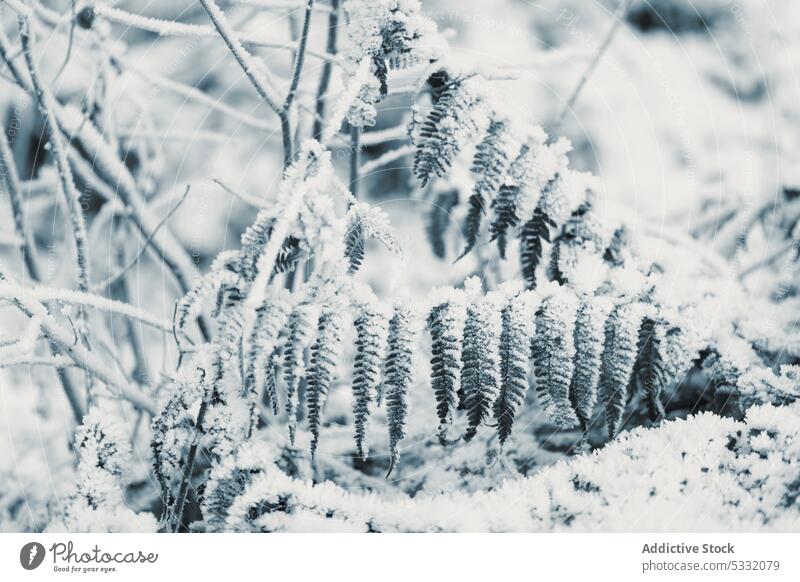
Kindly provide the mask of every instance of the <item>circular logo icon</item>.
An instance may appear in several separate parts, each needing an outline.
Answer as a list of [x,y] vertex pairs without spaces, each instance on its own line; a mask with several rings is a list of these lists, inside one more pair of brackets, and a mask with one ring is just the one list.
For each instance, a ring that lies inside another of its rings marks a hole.
[[45,557],[45,549],[43,545],[37,542],[29,542],[23,546],[20,552],[20,562],[23,568],[27,570],[33,570],[40,566]]

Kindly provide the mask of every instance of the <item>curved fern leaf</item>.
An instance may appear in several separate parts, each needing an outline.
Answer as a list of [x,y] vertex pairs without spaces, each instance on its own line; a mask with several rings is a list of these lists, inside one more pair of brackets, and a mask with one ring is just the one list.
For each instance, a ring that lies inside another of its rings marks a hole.
[[499,442],[502,446],[511,434],[516,413],[524,400],[529,387],[528,378],[528,368],[530,353],[531,334],[533,322],[530,292],[525,292],[511,299],[503,308],[501,312],[500,357],[500,391],[494,406],[494,416],[497,421]]
[[432,176],[442,177],[451,166],[453,161],[462,148],[477,132],[479,128],[474,110],[481,99],[468,90],[465,80],[452,80],[445,86],[419,131],[419,141],[414,158],[414,173],[425,186]]
[[645,317],[640,327],[638,345],[639,355],[636,366],[636,376],[639,384],[647,395],[651,417],[657,421],[665,418],[664,394],[667,388],[686,374],[698,357],[700,345],[695,337],[680,327],[668,324],[665,320],[652,317]]
[[299,305],[292,313],[288,326],[289,330],[284,349],[284,362],[283,369],[286,388],[286,400],[285,407],[290,440],[291,445],[294,446],[299,409],[299,392],[300,382],[305,376],[305,359],[304,355],[305,349],[309,344],[314,330],[314,321],[311,315],[311,308],[307,305]]
[[541,261],[543,249],[543,241],[550,242],[550,228],[556,225],[539,206],[537,207],[531,219],[526,222],[520,233],[520,257],[522,268],[522,273],[528,289],[535,289],[537,282],[537,268]]
[[512,152],[514,142],[505,122],[500,120],[492,120],[484,137],[478,145],[471,168],[472,172],[478,175],[472,194],[469,199],[469,209],[464,227],[465,247],[459,259],[463,257],[470,252],[477,242],[483,217],[489,204],[493,201],[511,162]]
[[603,349],[605,338],[605,323],[609,313],[611,305],[608,301],[600,297],[584,296],[581,300],[577,313],[574,334],[575,353],[574,370],[569,393],[572,405],[584,430],[588,427],[597,399],[597,388],[601,370]]
[[599,387],[604,403],[607,424],[610,437],[614,438],[621,428],[628,395],[628,388],[637,356],[640,323],[644,315],[643,305],[637,303],[628,303],[615,307],[605,324],[605,338]]
[[406,422],[408,406],[407,395],[413,381],[413,367],[412,356],[413,334],[411,327],[411,311],[405,308],[397,307],[389,323],[389,332],[387,346],[385,389],[387,404],[387,421],[389,433],[389,440],[390,462],[387,474],[387,479],[393,470],[400,457],[398,446],[399,442],[406,437]]
[[332,310],[326,310],[320,316],[317,327],[317,336],[311,347],[311,359],[307,387],[307,410],[309,429],[312,435],[311,446],[311,455],[314,456],[319,442],[323,408],[335,374],[336,364],[342,338],[341,329],[340,315]]
[[501,321],[498,297],[490,293],[478,303],[468,306],[464,328],[462,354],[461,386],[464,397],[464,406],[467,412],[468,424],[464,437],[465,441],[470,441],[477,433],[478,427],[492,414],[492,408],[500,389],[500,341]]
[[353,405],[356,451],[359,458],[366,460],[367,450],[365,443],[366,433],[366,425],[369,415],[369,405],[380,384],[380,370],[384,352],[387,333],[387,324],[385,315],[372,305],[362,305],[359,310],[354,322],[356,333],[352,389],[353,387]]
[[363,262],[365,254],[365,243],[362,224],[360,220],[356,219],[351,222],[345,234],[345,255],[349,262],[348,272],[352,274],[358,270]]
[[447,430],[453,423],[453,413],[458,403],[458,382],[460,367],[462,330],[463,308],[452,301],[446,301],[434,307],[429,314],[428,322],[431,338],[431,384],[437,404],[437,413],[439,420],[438,439],[443,446],[451,443],[447,438]]
[[535,326],[535,333],[532,344],[534,368],[536,379],[536,391],[542,406],[555,425],[561,428],[572,428],[579,422],[570,400],[570,386],[573,375],[575,353],[574,334],[577,306],[577,298],[569,289],[561,287],[543,300],[536,315]]

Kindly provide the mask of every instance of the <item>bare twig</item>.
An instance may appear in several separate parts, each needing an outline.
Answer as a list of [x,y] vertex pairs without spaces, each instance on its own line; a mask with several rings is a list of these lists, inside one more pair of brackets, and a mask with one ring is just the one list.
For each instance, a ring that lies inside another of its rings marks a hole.
[[381,130],[369,131],[362,133],[360,141],[364,147],[369,147],[393,141],[408,141],[408,137],[407,122],[396,126]]
[[27,293],[19,294],[19,286],[9,283],[8,277],[0,272],[0,279],[8,292],[16,287],[10,297],[11,301],[28,317],[38,316],[41,320],[41,329],[46,338],[57,345],[61,351],[71,358],[78,367],[100,380],[119,396],[152,415],[156,413],[156,407],[154,402],[135,387],[130,385],[124,378],[120,378],[118,373],[109,370],[100,358],[94,353],[89,351],[79,342],[75,341],[73,333],[65,329],[53,319],[44,305]]
[[[252,128],[264,131],[274,131],[278,128],[273,123],[258,119],[239,110],[218,99],[212,97],[197,88],[175,81],[161,75],[155,74],[140,67],[131,61],[119,55],[114,55],[111,60],[123,68],[130,71],[152,85],[169,91],[186,99],[190,99],[220,113],[228,116]],[[136,135],[141,135],[138,131]]]
[[[41,282],[41,272],[35,250],[35,245],[30,229],[26,229],[22,206],[19,176],[13,158],[12,153],[6,138],[5,131],[0,138],[0,163],[5,169],[6,184],[16,232],[22,242],[20,249],[25,267],[32,280]],[[84,411],[76,389],[71,379],[61,367],[56,368],[56,374],[69,403],[76,422],[81,423]],[[58,357],[59,347],[51,341],[50,350]]]
[[264,208],[264,202],[251,194],[235,190],[228,186],[219,179],[212,179],[213,182],[218,185],[226,191],[243,202],[258,208]]
[[361,165],[361,174],[365,176],[390,163],[411,154],[415,151],[415,146],[408,144],[388,151],[380,156]]
[[173,206],[158,224],[150,235],[146,238],[139,251],[129,262],[116,273],[105,280],[92,285],[92,292],[98,292],[104,290],[126,275],[139,261],[150,246],[154,238],[158,233],[161,228],[165,225],[187,198],[191,187],[187,185],[186,189],[180,200]]
[[[319,83],[316,99],[315,118],[312,130],[312,137],[318,140],[321,138],[324,122],[327,97],[332,70],[332,62],[329,60],[324,63]],[[331,0],[331,11],[329,15],[326,49],[329,54],[335,55],[337,51],[337,42],[340,0]]]
[[290,121],[290,109],[296,94],[307,50],[307,45],[311,14],[313,8],[314,0],[308,0],[307,2],[303,25],[298,47],[296,52],[293,72],[288,91],[280,111],[278,113],[281,124],[282,137],[284,153],[284,168],[288,168],[292,161],[293,157],[292,131]]
[[[139,192],[134,179],[125,165],[109,147],[96,127],[77,109],[71,105],[64,106],[56,102],[54,111],[61,131],[70,136],[72,141],[78,143],[85,154],[94,161],[89,173],[100,175],[104,182],[114,185],[115,192],[130,211],[130,218],[145,237],[149,236],[159,222],[150,210]],[[191,258],[183,247],[168,230],[164,229],[161,236],[153,239],[152,243],[165,265],[174,277],[183,293],[188,292],[197,270]],[[20,87],[30,93],[34,93],[34,86],[24,76],[11,57],[11,47],[0,29],[0,54]],[[197,321],[202,335],[207,341],[210,337],[209,327],[202,316]],[[75,149],[71,142],[70,154]],[[78,159],[82,154],[74,152]]]
[[274,92],[271,81],[262,73],[262,69],[256,65],[252,56],[243,46],[236,33],[231,27],[222,11],[213,0],[199,0],[212,22],[217,32],[223,39],[236,60],[255,89],[274,112],[279,114],[281,110],[280,100]]
[[87,291],[89,287],[89,261],[87,255],[87,232],[81,204],[81,196],[75,185],[66,153],[67,149],[55,116],[56,105],[55,99],[50,92],[41,82],[31,48],[35,42],[34,33],[26,17],[20,15],[19,20],[20,37],[25,58],[28,66],[33,92],[41,111],[58,171],[62,192],[66,200],[71,222],[76,249],[78,273],[78,288],[83,291]]
[[307,2],[302,30],[296,55],[290,86],[283,104],[282,111],[288,111],[295,97],[307,51],[307,47],[310,24],[311,15],[314,3],[314,0],[307,0]]
[[[167,20],[143,16],[127,12],[115,7],[100,3],[96,3],[93,7],[96,13],[110,21],[155,33],[164,37],[217,38],[218,31],[213,27]],[[230,33],[235,37],[240,44],[246,44],[253,47],[268,48],[293,51],[297,48],[290,44],[276,43],[259,36],[229,29]],[[314,51],[308,51],[308,55],[321,59],[328,60],[331,56]],[[221,10],[217,7],[221,15]]]
[[90,293],[42,286],[26,287],[9,283],[0,283],[0,297],[12,300],[17,297],[26,297],[42,302],[55,301],[75,305],[90,307],[136,320],[161,331],[169,334],[173,333],[171,322],[157,318],[131,305]]
[[778,261],[783,256],[790,251],[798,248],[798,241],[789,241],[769,255],[754,262],[740,271],[737,278],[741,281],[754,272],[760,269],[771,265]]
[[559,131],[567,114],[572,111],[584,87],[594,72],[605,53],[609,47],[625,17],[631,4],[632,0],[621,0],[613,16],[614,20],[612,24],[598,49],[566,103],[555,122],[550,129],[551,135],[556,135]]
[[351,126],[350,129],[350,145],[351,149],[350,156],[350,182],[349,187],[354,199],[358,199],[358,194],[360,162],[360,135],[361,131],[359,127]]

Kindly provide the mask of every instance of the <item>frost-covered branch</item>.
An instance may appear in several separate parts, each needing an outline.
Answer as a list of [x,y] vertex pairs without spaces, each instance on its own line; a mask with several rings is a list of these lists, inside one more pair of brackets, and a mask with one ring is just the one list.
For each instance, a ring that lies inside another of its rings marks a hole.
[[[92,10],[99,16],[128,27],[149,31],[165,37],[171,36],[197,38],[214,38],[218,36],[218,31],[213,27],[149,17],[130,13],[118,8],[101,3],[92,5]],[[295,50],[295,46],[270,41],[264,37],[230,29],[230,33],[241,43],[254,47],[287,50]],[[308,54],[319,59],[328,60],[331,56],[311,50]]]
[[[25,290],[12,283],[4,282],[0,286],[15,305],[28,317],[37,317],[41,323],[42,332],[48,340],[56,344],[62,353],[66,354],[79,367],[103,382],[115,393],[135,406],[154,416],[157,409],[155,403],[138,388],[129,384],[119,372],[109,369],[98,354],[90,351],[80,342],[76,341],[75,335],[58,324],[42,303],[38,300],[26,294]],[[0,275],[0,280],[7,281],[7,276]]]
[[248,79],[259,94],[274,112],[279,114],[281,110],[281,100],[273,88],[273,81],[263,73],[261,68],[256,65],[252,56],[244,47],[237,34],[231,27],[225,15],[213,0],[199,0],[215,27],[209,30],[221,36]]
[[5,282],[0,282],[0,297],[11,299],[22,297],[28,298],[43,302],[55,301],[71,305],[90,307],[136,320],[170,335],[173,333],[172,324],[165,320],[161,320],[131,305],[89,293],[74,291],[66,289],[57,289],[46,287],[25,287]]
[[67,156],[67,146],[59,128],[56,116],[56,102],[48,87],[42,83],[33,54],[33,47],[35,43],[34,32],[28,19],[20,15],[19,28],[23,52],[28,68],[32,89],[42,114],[59,175],[61,191],[67,203],[76,250],[78,274],[78,288],[82,291],[88,291],[90,282],[90,263],[87,252],[87,232],[82,208],[81,195],[76,188]]

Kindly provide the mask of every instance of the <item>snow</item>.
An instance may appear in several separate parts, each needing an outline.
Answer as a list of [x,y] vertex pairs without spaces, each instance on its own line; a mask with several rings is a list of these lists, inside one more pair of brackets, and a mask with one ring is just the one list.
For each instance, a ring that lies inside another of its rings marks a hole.
[[[306,59],[282,136],[277,112],[290,87],[297,41],[287,24],[285,3],[267,10],[260,2],[209,4],[212,21],[199,3],[130,1],[117,5],[97,4],[94,21],[70,29],[56,8],[10,2],[5,10],[36,16],[41,79],[56,102],[48,107],[64,144],[41,139],[42,114],[8,74],[0,80],[0,109],[10,153],[0,169],[0,407],[6,418],[0,448],[0,530],[12,531],[149,531],[174,525],[159,523],[161,502],[178,493],[188,452],[200,447],[193,489],[205,485],[206,498],[187,501],[198,531],[472,531],[787,530],[796,521],[800,359],[797,177],[799,10],[791,0],[734,5],[724,0],[657,0],[635,4],[561,123],[557,121],[608,30],[617,1],[461,2],[457,10],[441,0],[344,0],[336,56],[325,45],[329,3],[316,3]],[[642,320],[647,315],[663,380],[664,414],[651,415],[639,372]],[[537,258],[535,280],[521,276],[519,234],[537,211],[549,221],[522,251]],[[516,377],[513,428],[498,445],[494,414],[510,376]],[[76,230],[56,192],[59,176],[75,184],[89,238]],[[77,291],[75,254],[67,240],[88,242],[91,292]],[[12,26],[1,48],[29,90],[25,57]],[[465,229],[470,197],[479,193],[481,229]],[[357,270],[345,254],[351,234],[366,256]],[[498,218],[508,219],[506,257],[499,258]],[[19,252],[22,242],[42,274],[38,282]],[[349,140],[352,127],[362,132],[358,157]],[[296,249],[291,273],[274,269]],[[333,72],[326,90],[319,76],[328,64]],[[467,388],[461,410],[455,409],[458,388]],[[88,390],[99,399],[85,412]],[[444,370],[435,352],[452,358]]]

